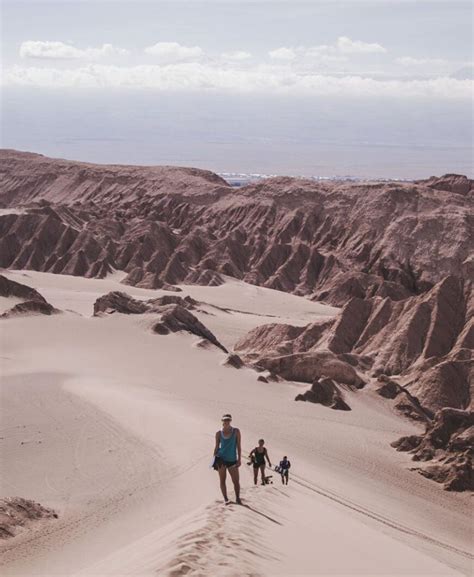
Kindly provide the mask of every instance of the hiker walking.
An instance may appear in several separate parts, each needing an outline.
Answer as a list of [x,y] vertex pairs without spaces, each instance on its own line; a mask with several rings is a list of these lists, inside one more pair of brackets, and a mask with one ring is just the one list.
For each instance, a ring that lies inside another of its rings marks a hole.
[[279,466],[278,468],[281,475],[282,483],[288,485],[289,474],[289,470],[291,466],[291,464],[287,457],[288,456],[284,456],[282,460],[280,461]]
[[229,413],[222,416],[222,429],[216,433],[215,437],[214,460],[213,468],[219,472],[220,486],[224,500],[226,505],[230,502],[227,495],[226,478],[228,470],[234,486],[236,501],[237,504],[241,504],[240,493],[239,468],[241,465],[241,434],[239,429],[231,426],[232,417]]
[[267,449],[264,445],[265,441],[261,438],[258,442],[258,446],[253,449],[250,454],[250,458],[253,464],[254,476],[254,484],[257,485],[258,481],[258,473],[260,469],[261,475],[261,484],[264,485],[266,484],[265,477],[265,458],[267,461],[270,468],[271,464],[269,457]]

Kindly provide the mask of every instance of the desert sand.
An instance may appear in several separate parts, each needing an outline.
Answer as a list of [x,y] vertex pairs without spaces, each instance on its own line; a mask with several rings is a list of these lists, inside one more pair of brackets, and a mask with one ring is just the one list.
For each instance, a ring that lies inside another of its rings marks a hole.
[[[1,575],[197,575],[283,575],[471,575],[474,418],[472,407],[474,372],[474,223],[472,210],[474,181],[454,173],[413,182],[350,182],[281,177],[266,179],[235,189],[213,172],[180,167],[103,165],[48,158],[38,154],[1,149],[0,194],[1,479],[0,494]],[[209,466],[221,415],[230,412],[241,431],[245,456],[263,436],[274,464],[287,454],[292,462],[290,484],[284,487],[275,473],[272,484],[255,488],[245,458],[241,469],[243,506],[223,504],[216,474]]]
[[[101,279],[23,270],[5,271],[7,278],[36,289],[59,312],[47,316],[40,314],[18,315],[1,319],[2,410],[0,441],[2,468],[1,497],[27,497],[57,512],[58,519],[43,519],[0,544],[2,575],[386,575],[469,575],[472,570],[472,520],[469,494],[443,491],[442,486],[410,471],[410,458],[389,446],[397,437],[422,433],[423,424],[405,419],[374,390],[343,389],[351,411],[336,411],[318,404],[293,401],[308,385],[290,381],[260,382],[253,367],[235,369],[225,365],[226,353],[214,346],[201,347],[199,337],[182,331],[159,336],[150,329],[160,315],[153,313],[130,315],[118,313],[93,316],[94,301],[110,291],[121,291],[140,301],[166,295],[168,291],[120,284],[126,273],[114,272]],[[281,323],[299,327],[335,318],[341,309],[224,276],[221,286],[180,285],[180,296],[190,296],[200,303],[192,312],[229,351],[249,331],[266,324]],[[289,486],[282,486],[276,474],[273,485],[253,487],[250,468],[241,464],[244,506],[223,506],[216,473],[209,469],[214,436],[224,412],[230,412],[242,433],[245,454],[264,436],[273,464],[287,454],[292,463]]]

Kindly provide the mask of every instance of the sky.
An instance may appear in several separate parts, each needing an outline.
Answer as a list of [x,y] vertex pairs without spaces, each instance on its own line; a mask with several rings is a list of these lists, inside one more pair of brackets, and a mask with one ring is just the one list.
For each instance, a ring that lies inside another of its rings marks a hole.
[[58,0],[53,2],[6,0],[2,2],[1,147],[39,152],[51,156],[105,163],[189,165],[225,172],[378,178],[421,178],[453,171],[473,176],[472,136],[473,57],[472,2],[452,0],[367,0],[247,1],[243,0],[105,1]]

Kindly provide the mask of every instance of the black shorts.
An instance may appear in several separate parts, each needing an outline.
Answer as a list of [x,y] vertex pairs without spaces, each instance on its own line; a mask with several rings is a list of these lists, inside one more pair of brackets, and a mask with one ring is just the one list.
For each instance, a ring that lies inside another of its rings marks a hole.
[[254,461],[253,466],[254,469],[259,469],[260,467],[265,466],[265,465],[264,461],[263,463],[255,463]]
[[216,470],[223,466],[227,468],[234,467],[237,463],[237,461],[226,461],[220,457],[216,457],[214,463],[213,468]]

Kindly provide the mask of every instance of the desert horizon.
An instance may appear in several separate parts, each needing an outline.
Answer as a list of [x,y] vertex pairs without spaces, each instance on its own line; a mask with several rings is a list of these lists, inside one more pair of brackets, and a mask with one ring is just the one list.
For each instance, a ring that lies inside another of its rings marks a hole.
[[0,130],[0,574],[5,577],[469,577],[473,575],[474,323],[473,3],[459,0],[3,0],[1,13]]

